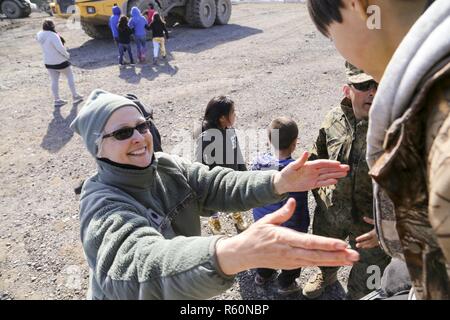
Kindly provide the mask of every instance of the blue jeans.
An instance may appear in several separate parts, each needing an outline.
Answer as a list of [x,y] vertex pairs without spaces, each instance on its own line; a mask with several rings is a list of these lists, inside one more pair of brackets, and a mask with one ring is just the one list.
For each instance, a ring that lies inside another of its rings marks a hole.
[[138,59],[142,60],[145,59],[146,49],[146,37],[144,36],[141,37],[135,36],[135,42],[137,47],[137,51]]
[[119,53],[119,64],[123,64],[123,58],[125,51],[127,51],[129,56],[130,62],[130,63],[134,63],[133,58],[131,47],[131,45],[130,44],[126,44],[118,43]]

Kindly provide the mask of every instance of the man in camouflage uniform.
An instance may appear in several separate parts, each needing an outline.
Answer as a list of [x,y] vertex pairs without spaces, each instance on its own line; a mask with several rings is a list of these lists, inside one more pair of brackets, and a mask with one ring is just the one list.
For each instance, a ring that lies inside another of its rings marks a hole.
[[[313,233],[318,235],[334,237],[344,239],[348,237],[352,247],[357,249],[360,255],[360,261],[352,267],[348,282],[348,299],[359,299],[375,288],[367,285],[367,279],[377,271],[379,277],[391,259],[378,247],[378,241],[373,225],[373,199],[371,178],[368,173],[369,169],[365,159],[366,149],[366,138],[368,122],[368,113],[377,89],[377,84],[371,77],[347,63],[347,71],[348,83],[344,88],[345,97],[340,106],[329,112],[320,130],[317,140],[311,153],[311,159],[326,159],[335,160],[350,165],[350,172],[347,177],[340,180],[335,186],[312,190],[317,203],[313,225]],[[303,294],[310,299],[320,296],[323,292],[325,287],[336,281],[338,268],[321,268],[321,273],[313,276],[304,287]],[[370,266],[378,266],[378,270],[369,269]]]

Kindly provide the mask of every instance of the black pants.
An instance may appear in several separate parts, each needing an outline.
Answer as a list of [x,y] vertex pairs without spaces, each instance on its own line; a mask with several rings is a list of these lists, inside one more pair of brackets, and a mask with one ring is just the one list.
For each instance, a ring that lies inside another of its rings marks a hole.
[[[278,282],[280,286],[280,287],[285,288],[292,284],[295,280],[296,278],[300,276],[301,271],[301,267],[297,269],[291,270],[281,270],[281,272],[278,277]],[[264,268],[258,268],[260,269],[256,269],[257,274],[266,279],[271,277],[276,271],[277,270]]]

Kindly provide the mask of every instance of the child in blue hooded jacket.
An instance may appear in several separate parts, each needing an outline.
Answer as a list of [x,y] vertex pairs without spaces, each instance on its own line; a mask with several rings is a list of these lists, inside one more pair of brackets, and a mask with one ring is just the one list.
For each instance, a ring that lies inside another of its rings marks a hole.
[[147,20],[141,13],[138,7],[132,7],[131,12],[131,18],[129,21],[128,26],[134,31],[135,43],[136,43],[138,59],[141,63],[145,61],[146,49],[146,31],[145,27],[148,25]]
[[[257,158],[251,165],[251,170],[281,170],[294,160],[291,155],[295,149],[298,135],[298,128],[296,123],[292,120],[285,117],[281,117],[273,120],[270,125],[269,130],[269,140],[276,154],[265,154]],[[281,225],[300,232],[307,233],[310,222],[308,203],[308,192],[295,192],[288,195],[296,200],[296,208],[294,213],[290,219]],[[278,293],[284,295],[299,291],[301,288],[295,279],[300,276],[301,268],[291,270],[282,270],[278,277]],[[287,201],[287,199],[280,202],[253,209],[253,215],[255,222],[266,215],[276,211],[284,205]],[[258,285],[262,285],[273,279],[276,275],[276,270],[264,268],[257,268],[254,281]]]
[[116,44],[118,43],[118,35],[119,37],[118,30],[118,25],[121,13],[121,9],[116,5],[115,4],[112,8],[112,14],[109,20],[109,26],[111,30],[113,38]]

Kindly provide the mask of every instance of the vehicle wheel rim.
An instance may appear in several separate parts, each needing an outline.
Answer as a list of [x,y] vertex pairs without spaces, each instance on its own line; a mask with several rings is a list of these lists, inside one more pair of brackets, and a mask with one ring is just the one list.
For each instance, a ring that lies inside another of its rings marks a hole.
[[220,14],[223,15],[226,13],[227,9],[227,8],[226,4],[223,3],[220,7]]
[[5,11],[8,13],[12,15],[14,15],[16,12],[17,11],[14,5],[7,3],[5,4],[5,8],[6,6]]
[[211,14],[211,10],[212,11],[209,5],[205,5],[203,11],[204,17],[206,18],[210,18]]

